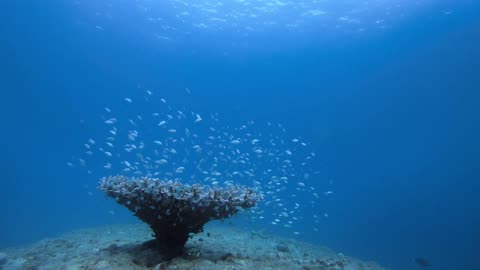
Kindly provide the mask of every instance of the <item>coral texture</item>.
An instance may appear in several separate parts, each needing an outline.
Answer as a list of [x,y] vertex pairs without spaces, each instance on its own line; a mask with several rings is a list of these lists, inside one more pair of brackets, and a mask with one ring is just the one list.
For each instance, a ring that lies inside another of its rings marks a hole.
[[201,232],[205,223],[211,220],[228,218],[242,209],[247,209],[252,207],[263,198],[261,193],[251,188],[240,186],[231,186],[223,188],[217,187],[209,187],[196,184],[192,185],[186,185],[176,181],[163,181],[147,177],[139,178],[130,178],[122,176],[111,176],[100,180],[99,189],[103,191],[109,196],[116,199],[118,203],[128,208],[139,218],[150,226],[154,233],[155,243],[161,254],[168,258],[180,255],[186,242],[191,235]]

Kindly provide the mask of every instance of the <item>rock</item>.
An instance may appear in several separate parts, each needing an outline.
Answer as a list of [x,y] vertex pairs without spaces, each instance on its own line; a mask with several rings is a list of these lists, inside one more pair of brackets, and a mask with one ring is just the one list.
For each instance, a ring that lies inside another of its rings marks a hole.
[[245,269],[245,268],[247,265],[245,261],[246,260],[240,259],[238,260],[237,261],[236,259],[235,264],[239,266],[243,269]]
[[104,270],[111,269],[109,264],[106,260],[102,260],[100,261],[96,264],[94,269],[100,270]]
[[278,251],[288,253],[290,251],[288,246],[284,244],[278,244],[280,245],[276,245],[278,246],[276,247]]
[[167,263],[164,262],[164,263],[157,264],[154,269],[157,270],[166,270],[167,268]]
[[[0,269],[17,270],[24,270],[26,269],[26,265],[27,260],[23,258],[15,258],[17,259],[9,260],[6,265],[0,265],[1,266]],[[4,267],[6,268],[3,268]]]
[[5,253],[1,252],[0,253],[0,266],[4,265],[8,260],[7,255]]
[[216,266],[213,262],[206,260],[199,260],[199,261],[195,263],[195,265],[193,269],[198,270],[208,270],[215,269],[216,267]]
[[82,270],[83,268],[82,266],[78,264],[73,264],[75,265],[71,265],[67,266],[66,270]]

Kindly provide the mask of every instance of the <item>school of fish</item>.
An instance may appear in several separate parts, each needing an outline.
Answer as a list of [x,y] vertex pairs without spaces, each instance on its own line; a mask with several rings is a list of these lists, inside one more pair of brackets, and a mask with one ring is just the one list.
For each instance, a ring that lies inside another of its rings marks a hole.
[[[286,129],[282,125],[268,122],[264,124],[248,121],[235,127],[230,123],[222,122],[218,113],[205,115],[182,108],[175,108],[165,99],[155,95],[152,90],[147,90],[142,98],[125,97],[122,105],[118,111],[105,106],[101,120],[103,124],[103,133],[86,139],[83,147],[83,152],[66,164],[71,167],[84,169],[91,175],[105,176],[112,175],[122,175],[138,177],[151,177],[167,180],[180,181],[186,184],[198,184],[227,187],[236,184],[251,186],[261,191],[266,198],[255,207],[250,209],[247,218],[250,222],[262,226],[266,225],[289,231],[295,235],[304,233],[305,228],[318,232],[320,223],[328,217],[321,204],[321,199],[332,196],[333,190],[318,190],[319,172],[314,170],[315,153],[310,150],[309,143],[300,137],[288,137]],[[302,229],[295,229],[302,222]],[[140,112],[135,112],[135,108],[141,108]],[[137,102],[140,107],[133,107]],[[190,94],[188,87],[185,91]]]

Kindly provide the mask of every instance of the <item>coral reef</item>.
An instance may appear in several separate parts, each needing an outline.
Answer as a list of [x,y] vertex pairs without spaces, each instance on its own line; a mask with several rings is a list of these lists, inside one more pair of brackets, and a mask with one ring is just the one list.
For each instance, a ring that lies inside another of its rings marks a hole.
[[205,224],[210,220],[228,218],[242,209],[247,209],[252,207],[263,198],[262,194],[251,188],[240,186],[231,186],[223,188],[198,185],[185,185],[177,181],[163,181],[147,177],[139,178],[130,178],[121,176],[104,177],[100,182],[99,189],[103,191],[109,196],[116,199],[118,203],[126,207],[144,222],[148,224],[153,231],[155,240],[151,242],[166,258],[172,258],[181,254],[184,246],[190,236],[202,231]]
[[[155,249],[148,248],[141,243],[151,239],[151,231],[145,224],[121,225],[111,225],[103,227],[83,229],[69,232],[54,238],[50,238],[22,247],[14,247],[0,250],[0,254],[4,253],[6,262],[0,269],[5,270],[43,270],[47,269],[78,270],[193,270],[257,269],[271,270],[387,270],[374,262],[369,262],[350,257],[327,248],[273,235],[262,231],[248,231],[226,223],[221,224],[212,222],[205,225],[203,232],[195,235],[186,243],[183,254],[170,260],[164,260]],[[416,269],[414,264],[411,269]]]

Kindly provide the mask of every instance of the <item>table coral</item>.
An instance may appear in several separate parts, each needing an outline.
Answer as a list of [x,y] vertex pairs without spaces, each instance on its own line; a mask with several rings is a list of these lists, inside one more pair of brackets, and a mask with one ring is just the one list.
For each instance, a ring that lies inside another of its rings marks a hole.
[[181,254],[184,246],[190,236],[202,231],[204,224],[213,219],[224,219],[230,217],[242,209],[247,209],[252,207],[263,198],[262,194],[256,190],[245,186],[210,187],[197,184],[189,185],[176,181],[164,181],[157,179],[145,177],[141,178],[130,178],[122,176],[112,176],[104,178],[100,181],[99,189],[133,212],[136,216],[149,225],[153,231],[155,239],[154,244],[161,254],[168,258],[172,258]]

